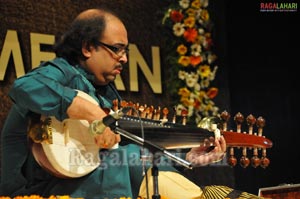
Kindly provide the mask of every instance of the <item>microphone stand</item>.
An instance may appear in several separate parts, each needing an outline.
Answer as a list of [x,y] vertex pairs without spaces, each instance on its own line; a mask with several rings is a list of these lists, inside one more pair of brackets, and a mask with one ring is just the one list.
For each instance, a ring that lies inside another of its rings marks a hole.
[[[159,171],[158,167],[156,163],[157,161],[156,162],[155,155],[152,160],[152,166],[151,170],[153,181],[153,192],[152,199],[159,199],[161,198],[159,192],[158,183],[158,179]],[[159,159],[159,157],[156,158]]]
[[[189,169],[192,169],[192,164],[189,162],[180,158],[169,152],[162,147],[155,144],[131,133],[125,130],[118,127],[114,124],[115,125],[111,125],[111,127],[114,131],[138,144],[147,148],[155,154],[155,152],[161,152],[167,157],[176,162]],[[152,168],[153,186],[153,190],[154,190],[153,194],[152,199],[160,199],[160,197],[158,187],[158,177],[159,171],[158,167],[156,163],[158,161],[154,158],[155,156],[152,159]]]

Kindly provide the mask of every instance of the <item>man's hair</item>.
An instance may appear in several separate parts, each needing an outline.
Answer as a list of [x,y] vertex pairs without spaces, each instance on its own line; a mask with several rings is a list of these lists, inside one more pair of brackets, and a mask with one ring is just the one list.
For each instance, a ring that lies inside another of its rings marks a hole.
[[86,59],[82,53],[82,47],[84,44],[87,49],[91,46],[96,46],[97,40],[101,39],[104,31],[106,27],[106,21],[105,17],[106,13],[112,14],[117,17],[112,11],[105,9],[98,9],[100,13],[87,17],[77,17],[72,23],[70,27],[56,43],[54,46],[54,51],[57,57],[61,57],[66,59],[69,63],[75,65],[79,63],[79,60],[83,60]]

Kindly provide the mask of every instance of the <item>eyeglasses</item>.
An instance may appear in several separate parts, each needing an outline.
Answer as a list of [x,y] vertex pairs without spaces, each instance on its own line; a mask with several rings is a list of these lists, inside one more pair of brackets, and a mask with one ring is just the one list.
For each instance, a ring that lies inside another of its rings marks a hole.
[[119,57],[121,57],[125,54],[127,55],[129,52],[128,44],[127,46],[120,46],[120,47],[109,45],[99,41],[96,41],[96,45],[99,46],[103,46],[107,48],[111,51],[116,55]]

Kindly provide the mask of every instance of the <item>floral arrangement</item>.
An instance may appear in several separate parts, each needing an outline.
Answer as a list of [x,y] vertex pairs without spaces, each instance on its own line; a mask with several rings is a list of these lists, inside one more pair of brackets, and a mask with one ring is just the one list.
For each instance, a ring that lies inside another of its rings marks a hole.
[[214,64],[217,57],[213,54],[211,49],[212,47],[211,25],[209,13],[207,9],[208,5],[208,0],[178,0],[172,2],[165,13],[162,23],[167,30],[167,37],[170,41],[166,47],[167,49],[169,45],[166,60],[167,64],[170,65],[170,81],[168,90],[173,94],[172,98],[176,100],[175,105],[177,115],[186,116],[189,122],[190,121],[198,123],[203,117],[210,116],[214,116],[218,114],[219,109],[215,104],[213,100],[218,93],[218,88],[211,86],[211,82],[215,79],[216,72],[218,67]]

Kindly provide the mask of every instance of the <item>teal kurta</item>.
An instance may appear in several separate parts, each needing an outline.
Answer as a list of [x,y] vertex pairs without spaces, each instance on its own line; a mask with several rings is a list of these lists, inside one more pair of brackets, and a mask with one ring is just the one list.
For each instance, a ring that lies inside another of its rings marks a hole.
[[[120,98],[117,92],[112,85],[97,87],[92,86],[93,77],[81,68],[77,66],[71,66],[63,58],[57,58],[53,60],[45,63],[15,81],[9,94],[14,104],[7,118],[1,134],[2,138],[1,151],[2,151],[1,170],[1,178],[0,195],[12,196],[21,195],[37,194],[47,197],[51,195],[70,195],[73,197],[82,197],[88,199],[93,199],[127,197],[136,198],[139,190],[139,187],[143,177],[143,170],[140,159],[140,147],[133,144],[126,145],[113,150],[102,150],[99,154],[102,160],[100,167],[84,177],[71,179],[63,179],[57,178],[48,173],[39,166],[34,159],[28,146],[27,130],[29,117],[30,113],[32,112],[48,116],[54,116],[61,121],[67,118],[66,111],[73,99],[77,94],[76,89],[84,91],[98,101],[100,106],[111,108],[113,99]],[[168,160],[162,158],[159,170],[176,170],[167,164]],[[118,157],[117,162],[115,157]]]

